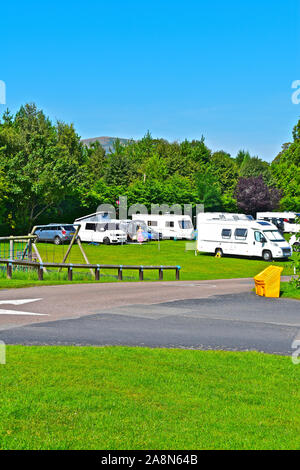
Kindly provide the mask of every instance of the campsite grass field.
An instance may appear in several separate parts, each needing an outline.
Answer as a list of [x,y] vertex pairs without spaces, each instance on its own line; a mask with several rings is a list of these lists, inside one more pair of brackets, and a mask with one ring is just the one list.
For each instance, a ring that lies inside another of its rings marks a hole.
[[[84,248],[90,263],[102,264],[163,265],[181,265],[180,280],[202,280],[249,277],[253,277],[270,264],[258,259],[231,257],[216,258],[209,254],[200,254],[196,257],[193,249],[186,250],[186,242],[166,240],[161,242],[151,242],[141,245],[133,244],[108,246],[104,245],[96,245],[83,244]],[[66,269],[63,273],[51,272],[44,276],[44,281],[37,281],[37,273],[14,271],[12,280],[6,280],[4,269],[0,275],[0,287],[4,288],[13,287],[23,287],[33,285],[59,284],[68,283]],[[38,247],[44,262],[61,262],[67,249],[67,245],[57,246],[51,244],[39,243]],[[92,282],[93,278],[88,270],[80,272],[74,270],[73,282]],[[76,263],[85,263],[79,248],[76,244],[72,249],[67,262]],[[101,282],[112,282],[117,281],[116,270],[106,271],[101,272]],[[284,261],[280,260],[273,263],[284,268],[283,275],[292,274],[291,261]],[[125,281],[138,281],[138,271],[126,271],[122,274]],[[144,279],[152,281],[158,280],[158,271],[144,271]],[[174,280],[175,276],[174,271],[165,271],[164,280]],[[192,242],[187,242],[189,248]]]
[[7,346],[7,365],[0,365],[1,388],[0,431],[0,449],[215,449],[296,449],[300,447],[300,407],[299,366],[293,365],[290,357],[274,356],[253,352],[233,352],[115,347],[105,347]]

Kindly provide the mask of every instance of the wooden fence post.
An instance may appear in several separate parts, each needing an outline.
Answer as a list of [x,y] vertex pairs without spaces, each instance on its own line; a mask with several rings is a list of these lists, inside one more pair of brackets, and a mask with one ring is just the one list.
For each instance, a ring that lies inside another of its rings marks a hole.
[[118,280],[122,281],[123,277],[123,272],[122,267],[121,265],[118,269]]
[[73,270],[72,266],[68,266],[68,280],[71,281],[72,281],[73,277]]
[[99,265],[96,269],[95,267],[95,280],[98,281],[100,280],[100,268]]
[[10,249],[9,258],[12,259],[14,258],[14,240],[12,235],[10,238]]
[[8,262],[10,263],[7,263],[7,278],[10,279],[12,278],[12,263]]
[[142,265],[139,269],[139,280],[142,281],[143,281],[144,277],[143,276],[143,267]]
[[163,269],[162,265],[159,269],[159,280],[162,281],[163,279]]
[[43,273],[44,273],[43,269],[43,265],[41,264],[39,264],[38,267],[38,280],[41,281],[43,280]]
[[31,261],[32,261],[32,239],[29,239],[28,242],[28,260]]
[[177,266],[176,269],[176,280],[179,281],[180,279],[180,271],[181,267],[179,266]]

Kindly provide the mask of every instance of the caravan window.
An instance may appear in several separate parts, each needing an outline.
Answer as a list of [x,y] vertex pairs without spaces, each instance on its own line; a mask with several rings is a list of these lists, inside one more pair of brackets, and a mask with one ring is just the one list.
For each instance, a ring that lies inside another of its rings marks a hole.
[[221,234],[223,239],[230,239],[231,237],[232,231],[229,229],[224,229],[222,230],[222,234]]
[[177,223],[179,223],[179,227],[182,229],[190,229],[192,228],[192,224],[190,220],[181,220]]
[[148,226],[157,226],[158,224],[158,222],[156,221],[148,221]]
[[165,223],[165,227],[172,228],[174,227],[174,221],[168,221]]
[[248,230],[243,228],[237,228],[235,231],[235,239],[238,240],[245,240],[247,238]]
[[95,231],[96,229],[96,224],[94,223],[86,223],[86,225],[85,229],[88,230]]

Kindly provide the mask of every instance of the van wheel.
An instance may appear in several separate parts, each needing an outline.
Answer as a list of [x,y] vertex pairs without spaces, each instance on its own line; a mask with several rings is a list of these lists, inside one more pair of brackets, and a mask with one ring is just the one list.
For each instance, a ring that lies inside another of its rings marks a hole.
[[216,256],[221,257],[223,256],[223,250],[219,248],[217,250],[216,248],[215,254]]
[[62,243],[60,237],[58,236],[57,235],[54,239],[54,244],[56,245],[60,245]]
[[103,242],[105,245],[109,245],[110,243],[110,239],[107,237],[106,236],[103,240]]
[[272,259],[272,253],[268,250],[267,250],[263,252],[262,256],[265,262],[266,261],[271,261]]
[[294,252],[300,252],[300,243],[296,242],[297,243],[294,243],[292,247]]

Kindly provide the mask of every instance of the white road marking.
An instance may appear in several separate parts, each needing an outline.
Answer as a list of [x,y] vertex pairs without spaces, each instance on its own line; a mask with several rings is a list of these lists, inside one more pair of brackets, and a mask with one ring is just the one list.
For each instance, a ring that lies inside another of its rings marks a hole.
[[0,305],[8,304],[15,305],[20,305],[28,303],[38,301],[43,299],[41,298],[38,298],[34,299],[28,299],[10,300],[0,300]]
[[0,309],[0,315],[22,315],[39,316],[49,316],[49,314],[44,314],[28,312],[25,312],[13,310],[4,310]]
[[[0,315],[13,315],[42,316],[49,316],[49,314],[45,314],[29,312],[26,312],[14,310],[0,309]],[[20,305],[38,301],[43,299],[41,298],[37,298],[35,299],[28,299],[8,300],[4,300],[0,301],[0,305],[5,305],[9,304],[14,305]]]

